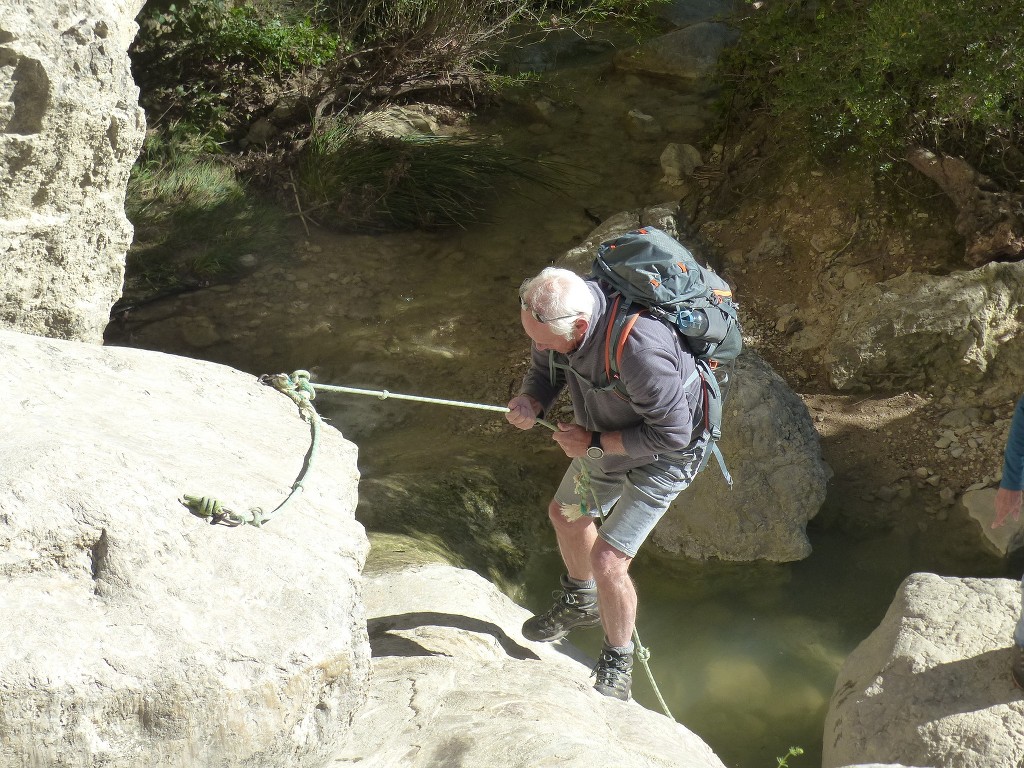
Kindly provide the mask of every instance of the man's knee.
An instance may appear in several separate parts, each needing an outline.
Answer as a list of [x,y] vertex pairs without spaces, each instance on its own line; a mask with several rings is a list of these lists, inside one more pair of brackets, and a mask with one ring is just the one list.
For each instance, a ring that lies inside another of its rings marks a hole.
[[608,580],[614,581],[626,577],[632,558],[599,538],[591,553],[591,564],[596,577],[599,581]]

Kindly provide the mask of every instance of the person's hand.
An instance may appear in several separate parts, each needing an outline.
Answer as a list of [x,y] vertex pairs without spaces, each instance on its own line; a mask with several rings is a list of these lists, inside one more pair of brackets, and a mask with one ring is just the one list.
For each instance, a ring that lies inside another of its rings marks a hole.
[[994,504],[995,508],[995,518],[991,525],[991,528],[999,528],[1005,523],[1008,517],[1011,517],[1016,521],[1020,519],[1023,491],[1019,490],[1012,490],[1000,487],[997,491]]
[[558,431],[553,433],[553,438],[559,445],[568,457],[573,458],[585,456],[590,444],[591,433],[579,425],[557,422]]
[[525,430],[530,429],[536,423],[537,415],[540,409],[537,401],[526,395],[518,395],[508,402],[507,406],[509,410],[506,414],[506,419],[514,426],[520,429]]

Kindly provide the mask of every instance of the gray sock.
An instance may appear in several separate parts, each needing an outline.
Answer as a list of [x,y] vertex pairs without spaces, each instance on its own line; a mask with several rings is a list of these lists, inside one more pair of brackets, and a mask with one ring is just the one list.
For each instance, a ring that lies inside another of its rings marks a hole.
[[635,649],[635,645],[633,641],[631,641],[625,646],[620,647],[611,645],[605,638],[604,646],[609,650],[611,650],[622,656],[628,656],[633,655]]

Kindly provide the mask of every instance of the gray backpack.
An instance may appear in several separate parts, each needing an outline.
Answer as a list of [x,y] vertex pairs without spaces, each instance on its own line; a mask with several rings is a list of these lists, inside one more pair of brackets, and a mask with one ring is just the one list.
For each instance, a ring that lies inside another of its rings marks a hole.
[[611,327],[605,343],[605,365],[606,385],[625,397],[625,389],[618,380],[623,345],[639,313],[645,312],[666,322],[682,334],[687,347],[694,355],[703,384],[705,433],[709,446],[700,470],[713,452],[730,487],[732,480],[717,444],[720,437],[724,396],[722,384],[728,380],[726,372],[721,383],[715,373],[720,364],[733,361],[743,348],[737,307],[728,283],[696,260],[689,250],[668,234],[654,227],[644,227],[599,244],[591,275],[611,288],[613,298]]

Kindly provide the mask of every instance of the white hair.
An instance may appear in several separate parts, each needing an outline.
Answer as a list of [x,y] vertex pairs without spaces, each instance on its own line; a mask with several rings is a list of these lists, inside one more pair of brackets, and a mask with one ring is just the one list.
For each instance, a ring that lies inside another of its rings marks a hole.
[[547,323],[552,332],[566,339],[573,339],[575,321],[581,317],[590,322],[594,311],[594,297],[584,279],[570,270],[548,266],[535,277],[525,280],[520,288],[520,299],[528,308],[544,318],[551,318]]

